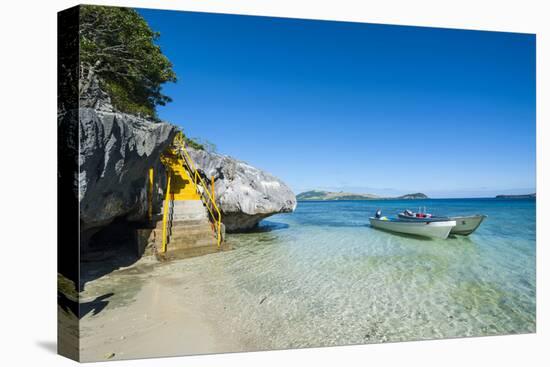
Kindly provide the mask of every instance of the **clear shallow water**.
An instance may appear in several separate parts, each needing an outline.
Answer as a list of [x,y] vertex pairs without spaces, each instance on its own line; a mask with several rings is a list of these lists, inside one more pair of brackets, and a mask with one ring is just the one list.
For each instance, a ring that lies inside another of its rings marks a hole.
[[[225,315],[220,325],[256,349],[319,346],[360,343],[535,332],[535,200],[460,199],[456,200],[300,202],[294,214],[272,216],[261,224],[262,232],[230,235],[227,239],[237,247],[234,251],[187,260],[185,269],[203,282],[207,292],[221,300],[218,310]],[[468,237],[456,237],[445,240],[432,240],[392,234],[371,228],[367,219],[380,207],[384,215],[392,215],[405,208],[417,209],[419,205],[425,206],[435,215],[483,214],[489,215],[479,229]]]

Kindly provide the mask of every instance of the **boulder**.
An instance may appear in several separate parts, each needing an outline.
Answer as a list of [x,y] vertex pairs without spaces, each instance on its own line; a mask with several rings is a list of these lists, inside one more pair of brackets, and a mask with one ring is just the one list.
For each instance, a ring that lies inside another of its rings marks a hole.
[[275,214],[293,212],[296,207],[296,197],[290,188],[281,180],[268,173],[236,159],[227,156],[191,148],[187,148],[198,169],[205,178],[214,177],[216,201],[222,213],[222,220],[228,232],[244,231],[254,228],[262,219]]
[[130,221],[138,221],[146,218],[147,208],[147,193],[148,171],[151,166],[155,169],[155,191],[154,206],[159,208],[162,201],[162,188],[164,184],[164,170],[159,159],[160,155],[172,141],[177,131],[176,127],[167,123],[160,123],[133,115],[94,108],[79,108],[80,137],[79,152],[78,197],[80,205],[80,219],[82,243],[85,248],[87,238],[97,230],[120,218]]

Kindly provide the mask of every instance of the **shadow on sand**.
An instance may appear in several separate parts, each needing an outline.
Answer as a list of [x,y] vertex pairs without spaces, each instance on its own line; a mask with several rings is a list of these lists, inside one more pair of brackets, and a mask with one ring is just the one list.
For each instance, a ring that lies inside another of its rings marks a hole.
[[130,223],[123,221],[116,221],[92,236],[86,249],[81,251],[80,258],[80,277],[78,287],[79,292],[85,291],[85,284],[99,278],[121,268],[130,266],[137,262],[140,258],[137,252],[137,240],[136,224]]
[[85,302],[80,302],[80,304],[76,301],[72,300],[64,295],[62,292],[58,292],[58,304],[61,309],[67,313],[71,312],[72,314],[77,315],[80,320],[82,318],[91,312],[94,316],[100,313],[109,303],[108,298],[112,297],[115,293],[108,293],[98,297],[91,301]]
[[117,248],[85,254],[87,257],[81,260],[80,267],[79,292],[84,291],[86,283],[90,282],[121,268],[128,267],[136,263],[139,259],[132,246],[128,245],[129,246],[121,246]]

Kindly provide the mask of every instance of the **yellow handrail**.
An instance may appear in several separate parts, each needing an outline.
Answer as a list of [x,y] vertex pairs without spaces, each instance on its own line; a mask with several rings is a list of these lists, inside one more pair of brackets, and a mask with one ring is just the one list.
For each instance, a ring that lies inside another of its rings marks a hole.
[[168,172],[166,193],[165,194],[165,198],[163,212],[163,217],[162,238],[162,253],[165,253],[166,251],[167,238],[166,234],[167,230],[166,225],[167,227],[168,206],[170,195],[171,172]]
[[151,221],[153,216],[153,197],[154,173],[153,168],[149,168],[148,188],[148,217],[149,221]]
[[[184,140],[181,133],[176,136],[174,141],[179,143],[178,150],[183,160],[187,166],[191,169],[194,176],[195,185],[197,192],[203,200],[215,223],[217,235],[217,245],[219,249],[221,245],[221,212],[218,207],[214,199],[212,194],[208,189],[208,187],[202,178],[199,174],[192,159],[186,149]],[[198,178],[203,188],[202,192],[198,189],[197,182],[197,178]],[[210,204],[204,199],[204,193],[206,193],[207,197],[210,201]],[[210,206],[211,205],[215,210],[217,214],[217,219]]]

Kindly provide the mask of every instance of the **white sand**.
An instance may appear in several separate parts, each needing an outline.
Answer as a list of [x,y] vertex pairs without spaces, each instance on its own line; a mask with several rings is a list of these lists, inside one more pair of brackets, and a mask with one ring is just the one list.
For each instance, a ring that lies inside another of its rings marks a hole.
[[[102,293],[113,292],[108,305],[95,316],[91,311],[83,317],[80,324],[81,338],[80,344],[81,361],[94,361],[112,359],[128,359],[167,356],[186,355],[240,351],[245,350],[244,345],[219,327],[215,329],[217,316],[211,304],[212,300],[207,299],[199,286],[183,279],[174,279],[170,272],[155,271],[155,264],[140,272],[138,264],[135,274],[122,271],[115,272],[88,284],[83,294],[84,298],[93,299]],[[126,299],[125,291],[132,292],[136,288],[137,292]],[[161,268],[166,265],[156,265]]]

